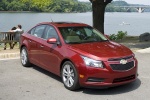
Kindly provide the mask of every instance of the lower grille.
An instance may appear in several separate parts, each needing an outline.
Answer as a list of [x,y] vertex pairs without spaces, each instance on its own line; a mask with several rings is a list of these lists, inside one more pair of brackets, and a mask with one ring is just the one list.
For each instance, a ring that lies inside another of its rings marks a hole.
[[134,61],[130,61],[132,62],[129,62],[125,64],[110,64],[110,66],[113,70],[118,71],[123,71],[128,70],[134,67]]
[[131,76],[121,78],[117,78],[113,80],[113,83],[122,82],[131,80],[135,79],[135,75],[131,75]]
[[87,82],[103,82],[104,80],[104,78],[88,78]]

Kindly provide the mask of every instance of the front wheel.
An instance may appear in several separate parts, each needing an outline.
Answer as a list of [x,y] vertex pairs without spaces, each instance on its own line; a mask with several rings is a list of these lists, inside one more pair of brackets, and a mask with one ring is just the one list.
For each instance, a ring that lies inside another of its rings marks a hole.
[[28,57],[28,53],[26,47],[22,47],[20,55],[22,65],[25,67],[29,67],[31,64]]
[[70,61],[66,61],[63,65],[62,67],[61,74],[62,80],[64,84],[64,86],[68,89],[73,91],[74,90],[78,89],[80,87],[79,82],[78,74],[75,67],[74,66]]

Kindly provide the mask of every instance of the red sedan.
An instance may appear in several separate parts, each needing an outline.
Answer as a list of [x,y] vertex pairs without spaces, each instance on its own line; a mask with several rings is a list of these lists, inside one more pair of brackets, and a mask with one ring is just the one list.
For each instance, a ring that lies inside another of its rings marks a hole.
[[111,87],[126,84],[135,81],[137,77],[137,61],[132,51],[126,47],[120,44],[113,42],[108,39],[102,34],[92,27],[86,24],[79,23],[63,22],[43,22],[35,26],[28,31],[22,34],[21,39],[21,48],[20,52],[21,60],[22,65],[26,67],[31,66],[32,63],[55,74],[61,77],[65,87],[70,90],[75,90],[81,87],[91,87],[98,88]]

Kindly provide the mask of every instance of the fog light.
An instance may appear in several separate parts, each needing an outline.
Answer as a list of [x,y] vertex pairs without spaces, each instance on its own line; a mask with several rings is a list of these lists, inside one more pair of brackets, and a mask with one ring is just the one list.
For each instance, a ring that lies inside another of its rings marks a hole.
[[104,82],[104,78],[89,78],[88,77],[87,82]]

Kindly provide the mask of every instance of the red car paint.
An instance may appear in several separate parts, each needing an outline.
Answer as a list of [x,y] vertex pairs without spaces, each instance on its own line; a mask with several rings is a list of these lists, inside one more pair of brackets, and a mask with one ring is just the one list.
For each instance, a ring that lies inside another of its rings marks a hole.
[[[63,66],[64,61],[68,60],[72,62],[75,66],[76,69],[78,73],[79,81],[80,86],[87,87],[98,87],[96,88],[103,87],[110,87],[124,84],[129,83],[136,80],[137,76],[137,70],[138,64],[137,66],[137,61],[132,51],[126,47],[120,44],[113,42],[109,40],[100,42],[90,42],[78,44],[70,44],[66,43],[59,29],[59,28],[68,27],[92,27],[90,26],[85,24],[77,23],[71,23],[63,22],[59,23],[55,22],[45,22],[37,25],[30,30],[22,34],[21,39],[21,48],[25,46],[27,49],[29,56],[29,58],[30,62],[41,67],[42,68],[47,70],[59,76],[60,76],[61,70],[62,64]],[[38,26],[40,26],[41,25],[47,25],[53,27],[57,33],[58,34],[59,42],[58,44],[48,43],[47,41],[51,40],[55,42],[55,38],[47,39],[48,40],[41,38],[37,37],[31,34],[31,30],[32,30]],[[86,65],[81,57],[82,56],[84,56],[95,60],[102,61],[104,68],[98,68],[86,66]],[[133,62],[132,65],[133,65],[131,68],[118,70],[119,69],[112,69],[111,65],[116,65],[116,66],[120,65],[120,67],[128,67],[128,65],[124,64],[120,64],[121,60],[122,59],[126,59],[127,62]]]

